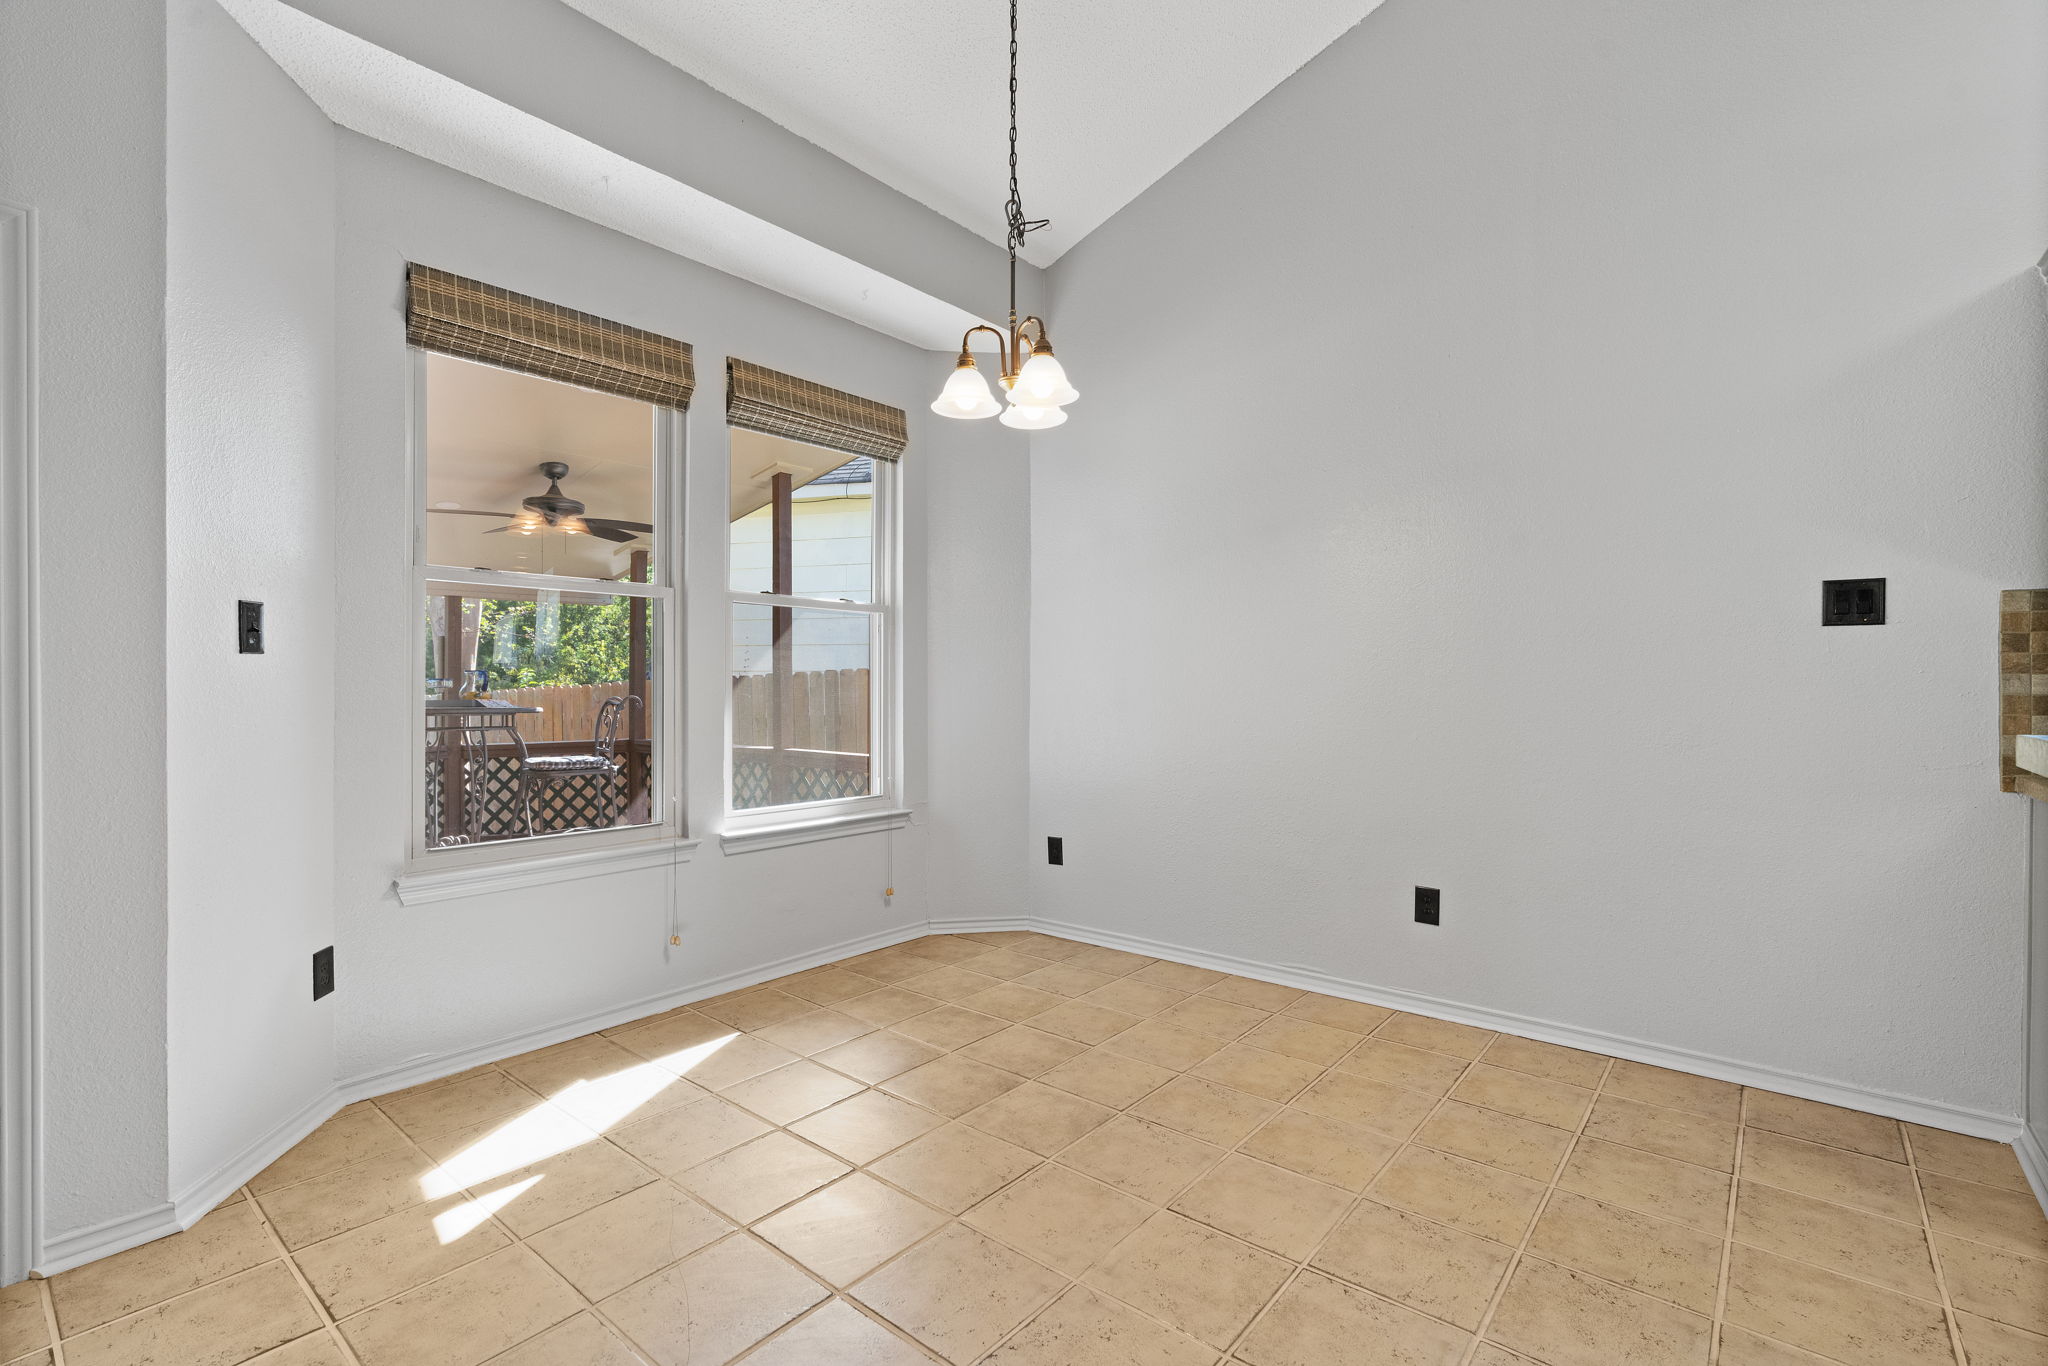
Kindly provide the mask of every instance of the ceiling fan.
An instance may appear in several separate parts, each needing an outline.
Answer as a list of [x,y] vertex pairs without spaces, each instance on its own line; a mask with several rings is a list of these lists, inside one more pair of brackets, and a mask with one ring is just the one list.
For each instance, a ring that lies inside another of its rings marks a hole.
[[428,509],[436,513],[504,518],[507,524],[491,529],[483,534],[507,532],[520,535],[555,534],[572,535],[588,534],[611,542],[626,542],[653,531],[651,524],[585,516],[585,504],[562,493],[558,482],[569,474],[568,464],[550,460],[537,466],[541,475],[550,481],[546,493],[525,497],[517,513],[438,507]]

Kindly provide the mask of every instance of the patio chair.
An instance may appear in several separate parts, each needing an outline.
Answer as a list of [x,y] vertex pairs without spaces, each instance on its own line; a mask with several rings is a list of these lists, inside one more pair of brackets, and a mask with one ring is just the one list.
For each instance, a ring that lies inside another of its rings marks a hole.
[[610,697],[601,706],[594,725],[593,751],[585,754],[530,755],[523,743],[519,745],[518,781],[521,803],[529,837],[535,834],[532,797],[535,786],[544,788],[564,780],[602,778],[606,805],[606,827],[617,826],[620,814],[623,765],[617,755],[618,730],[626,708],[641,706],[641,699],[633,694]]

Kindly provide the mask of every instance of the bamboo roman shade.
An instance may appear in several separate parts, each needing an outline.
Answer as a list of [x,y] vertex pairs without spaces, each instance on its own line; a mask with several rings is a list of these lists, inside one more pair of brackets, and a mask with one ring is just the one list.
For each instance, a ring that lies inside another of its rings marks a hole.
[[417,264],[407,265],[407,341],[422,348],[664,406],[686,409],[694,387],[693,351],[689,344]]
[[906,416],[903,410],[734,358],[728,360],[727,416],[729,425],[829,449],[891,461],[898,460],[907,444]]

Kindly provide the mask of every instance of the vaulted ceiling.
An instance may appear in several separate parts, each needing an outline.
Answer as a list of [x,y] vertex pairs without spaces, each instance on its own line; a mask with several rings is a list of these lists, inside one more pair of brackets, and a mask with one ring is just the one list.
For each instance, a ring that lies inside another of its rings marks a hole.
[[[565,0],[585,15],[932,209],[1000,244],[1007,168],[1007,6],[1000,0],[622,0]],[[1021,171],[1026,213],[1053,221],[1028,239],[1025,257],[1048,265],[1375,8],[1380,0],[1291,0],[1279,6],[1226,0],[1028,0],[1021,15]]]

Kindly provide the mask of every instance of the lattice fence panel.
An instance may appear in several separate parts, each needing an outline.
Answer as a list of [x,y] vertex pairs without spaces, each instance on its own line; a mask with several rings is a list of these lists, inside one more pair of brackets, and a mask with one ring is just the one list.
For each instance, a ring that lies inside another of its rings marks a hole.
[[[626,796],[624,775],[583,774],[563,777],[533,786],[533,828],[535,835],[587,828],[609,828],[610,801],[616,800],[623,819]],[[492,755],[484,781],[481,837],[487,840],[526,836],[527,828],[519,790],[517,758]],[[443,769],[440,757],[430,755],[426,773],[427,799],[427,838],[430,845],[438,843],[443,836]],[[615,797],[608,795],[607,788],[615,789]]]
[[770,765],[764,761],[739,761],[734,765],[734,809],[744,809],[768,805],[770,797]]
[[829,767],[803,767],[795,771],[793,782],[793,797],[796,802],[809,802],[867,795],[869,788],[869,776],[867,772],[850,770],[842,771]]
[[443,783],[443,764],[438,756],[430,754],[427,760],[425,772],[426,812],[426,837],[429,848],[440,844],[443,832],[442,817],[445,797]]

